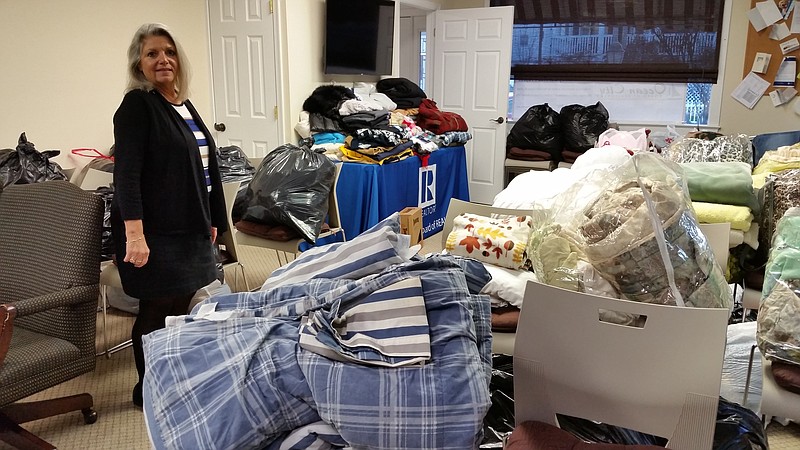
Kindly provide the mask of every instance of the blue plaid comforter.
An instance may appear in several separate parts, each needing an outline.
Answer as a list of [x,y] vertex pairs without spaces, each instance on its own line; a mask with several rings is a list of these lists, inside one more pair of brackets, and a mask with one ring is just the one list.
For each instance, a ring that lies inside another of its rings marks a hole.
[[[297,449],[306,448],[465,449],[479,447],[483,419],[490,405],[489,386],[491,367],[490,304],[488,297],[477,294],[490,277],[481,264],[450,256],[437,255],[380,269],[375,275],[354,279],[317,277],[301,283],[278,286],[257,292],[222,295],[209,300],[217,303],[214,320],[196,318],[198,309],[164,329],[144,337],[147,372],[145,379],[145,417],[153,445],[160,449]],[[426,364],[391,368],[331,360],[298,346],[300,319],[305,313],[356,299],[413,276],[421,280],[430,335],[431,359]]]

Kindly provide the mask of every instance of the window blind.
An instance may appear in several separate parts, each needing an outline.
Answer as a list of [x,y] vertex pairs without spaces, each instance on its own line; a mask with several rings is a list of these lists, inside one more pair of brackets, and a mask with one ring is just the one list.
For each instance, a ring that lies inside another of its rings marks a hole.
[[512,45],[512,75],[515,79],[530,80],[579,80],[713,83],[717,80],[724,0],[491,0],[491,6],[504,6],[511,5],[515,7],[515,21]]

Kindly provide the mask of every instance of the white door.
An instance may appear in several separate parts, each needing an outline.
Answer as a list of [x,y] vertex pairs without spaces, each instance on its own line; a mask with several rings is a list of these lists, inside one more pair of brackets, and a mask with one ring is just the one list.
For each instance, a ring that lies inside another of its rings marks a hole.
[[503,177],[505,153],[506,127],[505,119],[507,115],[513,24],[513,6],[503,7],[479,8],[435,11],[435,17],[432,98],[441,110],[455,112],[463,116],[469,126],[473,139],[467,143],[467,168],[471,201],[492,204],[495,195],[503,189]]
[[262,157],[279,145],[275,46],[274,45],[275,15],[270,10],[270,0],[207,0],[208,9],[215,118],[216,140],[218,146],[237,145],[250,157]]

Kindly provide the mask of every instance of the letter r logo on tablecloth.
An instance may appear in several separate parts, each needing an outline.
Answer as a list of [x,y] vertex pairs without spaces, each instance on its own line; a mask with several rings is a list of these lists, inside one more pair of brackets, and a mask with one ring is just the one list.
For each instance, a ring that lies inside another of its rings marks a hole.
[[436,201],[436,165],[435,164],[419,168],[419,184],[418,207],[423,208],[434,205]]

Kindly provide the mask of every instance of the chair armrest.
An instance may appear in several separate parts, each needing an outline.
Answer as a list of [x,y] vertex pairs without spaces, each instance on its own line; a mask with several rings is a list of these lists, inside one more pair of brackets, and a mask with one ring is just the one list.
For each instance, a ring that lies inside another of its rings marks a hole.
[[97,301],[99,294],[99,284],[90,285],[77,286],[43,295],[19,300],[12,303],[17,308],[17,315],[21,317],[63,306],[67,306],[85,303],[91,301]]
[[16,307],[12,304],[0,304],[0,365],[1,367],[10,345],[13,329],[13,324],[16,313]]

